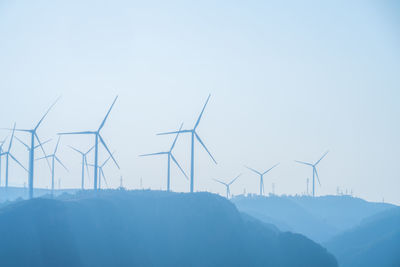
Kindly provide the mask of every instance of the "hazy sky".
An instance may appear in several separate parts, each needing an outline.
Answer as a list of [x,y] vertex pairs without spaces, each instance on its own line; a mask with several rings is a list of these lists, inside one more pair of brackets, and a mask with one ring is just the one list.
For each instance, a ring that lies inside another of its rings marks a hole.
[[[168,150],[174,136],[155,136],[159,132],[177,129],[182,121],[188,127],[192,127],[209,93],[213,95],[197,131],[219,163],[214,164],[203,149],[196,143],[195,189],[223,193],[226,189],[211,179],[216,178],[228,180],[243,172],[242,176],[231,188],[232,193],[258,192],[259,178],[245,169],[244,164],[264,171],[279,161],[280,165],[265,177],[265,191],[270,193],[273,182],[277,194],[300,194],[306,190],[306,180],[312,173],[310,168],[296,164],[293,160],[316,161],[328,148],[330,152],[318,167],[322,186],[315,189],[318,195],[335,194],[337,187],[354,191],[357,196],[373,201],[385,201],[400,204],[400,128],[399,124],[400,76],[400,5],[394,1],[201,1],[0,1],[0,53],[1,127],[11,127],[15,120],[20,128],[32,128],[57,96],[63,96],[38,130],[41,139],[53,138],[53,142],[46,145],[48,154],[54,148],[57,131],[94,130],[98,127],[114,97],[118,94],[119,98],[104,128],[103,136],[121,165],[119,172],[112,163],[104,169],[110,187],[118,187],[120,174],[128,188],[139,188],[141,177],[145,188],[166,188],[166,157],[138,158],[139,154]],[[56,173],[63,187],[80,187],[80,156],[66,146],[70,144],[85,150],[93,144],[93,137],[62,137],[59,156],[70,169],[70,174],[58,167]],[[189,174],[189,135],[184,135],[178,141],[175,156]],[[35,186],[50,187],[50,173],[44,162],[37,162]],[[12,163],[10,171],[10,185],[22,186],[27,180],[27,175]],[[174,166],[171,187],[177,191],[189,191],[189,184]],[[14,153],[27,167],[27,153],[23,146],[15,142]],[[19,132],[18,136],[27,141],[28,135]],[[1,130],[0,137],[6,137],[10,133]],[[106,156],[103,149],[100,162]]]

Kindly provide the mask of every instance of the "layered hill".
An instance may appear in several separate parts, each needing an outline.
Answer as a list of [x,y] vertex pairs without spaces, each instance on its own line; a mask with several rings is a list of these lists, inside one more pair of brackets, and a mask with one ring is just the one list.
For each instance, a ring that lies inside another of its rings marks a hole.
[[[9,186],[8,188],[2,187],[0,187],[0,205],[4,202],[17,200],[18,199],[28,199],[29,195],[28,194],[28,188],[20,187],[15,187]],[[40,188],[34,188],[33,192],[35,197],[40,197],[48,195],[52,194],[50,189]],[[57,190],[54,190],[54,194],[57,196],[66,193],[74,193],[80,191],[77,189],[61,189]]]
[[372,266],[389,267],[400,266],[400,207],[395,207],[363,220],[361,224],[335,237],[325,244],[336,256],[341,266],[346,267],[374,267]]
[[362,220],[395,206],[383,203],[372,203],[361,199],[348,196],[325,196],[321,197],[295,196],[272,196],[268,197],[252,196],[239,196],[232,199],[232,201],[240,211],[245,212],[267,223],[271,223],[277,226],[280,230],[300,233],[318,242],[326,242],[338,234],[359,224]]
[[19,201],[0,208],[0,266],[181,266],[337,266],[336,259],[322,247],[302,235],[280,232],[276,227],[259,221],[248,215],[239,213],[235,206],[224,198],[208,193],[187,194],[152,191],[104,191],[96,194],[88,192],[69,196],[65,195],[56,199],[35,199],[28,201]]

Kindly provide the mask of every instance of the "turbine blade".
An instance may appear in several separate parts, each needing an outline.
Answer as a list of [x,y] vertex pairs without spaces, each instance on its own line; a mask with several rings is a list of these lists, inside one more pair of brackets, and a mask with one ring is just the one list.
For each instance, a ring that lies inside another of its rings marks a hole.
[[85,154],[84,156],[84,160],[83,164],[87,165],[86,166],[86,170],[89,178],[90,176],[89,169],[87,159]]
[[80,132],[62,132],[57,134],[60,135],[68,135],[83,134],[95,134],[98,132],[90,131],[82,131]]
[[[100,166],[102,169],[104,167],[111,157],[109,156]],[[114,155],[114,152],[113,153]]]
[[21,164],[23,163],[21,163],[10,153],[7,154],[19,165],[27,172],[29,171]]
[[[15,131],[20,132],[32,132],[32,130],[30,129],[15,129]],[[11,130],[12,132],[13,128],[0,128],[0,130]]]
[[212,179],[215,181],[223,185],[227,186],[227,184],[217,179]]
[[59,136],[57,142],[55,149],[53,153],[55,155],[58,149],[59,144],[61,136]]
[[178,162],[172,154],[170,154],[172,159],[176,165],[177,165],[180,170],[184,175],[186,179],[187,181],[188,179],[188,177],[184,171],[181,167]]
[[234,178],[230,183],[228,183],[229,186],[239,178],[242,174],[240,174]]
[[[41,143],[43,145],[51,141],[53,139],[49,139]],[[41,145],[37,145],[33,148],[35,149],[39,147]]]
[[276,164],[272,167],[263,173],[262,175],[264,175],[280,164],[279,162],[278,164]]
[[108,148],[105,143],[103,139],[100,134],[98,135],[101,142],[111,157],[114,162],[118,168],[119,170],[120,168],[117,162]]
[[68,172],[69,172],[69,170],[61,161],[58,157],[54,155],[55,158],[60,165]]
[[48,158],[52,157],[54,155],[48,155],[43,157],[37,158],[34,160],[36,161]]
[[91,153],[89,152],[93,150],[95,146],[94,145],[84,154],[87,155],[89,153]]
[[139,157],[150,156],[159,155],[168,154],[168,152],[159,152],[155,153],[143,154],[139,155]]
[[304,162],[295,160],[295,162],[306,165],[310,166],[314,166],[310,163]]
[[7,138],[3,139],[5,140],[0,141],[0,153],[2,151],[4,144]]
[[101,124],[99,128],[98,127],[98,132],[102,129],[106,121],[106,120],[108,117],[118,97],[118,95],[117,95],[114,100],[108,111]]
[[16,136],[15,137],[17,140],[18,141],[23,145],[29,150],[30,150],[30,147],[20,139]]
[[179,136],[181,129],[182,131],[183,123],[181,123],[179,130],[176,136],[170,149],[170,153],[172,151],[176,143]]
[[55,102],[51,105],[43,116],[37,124],[35,128],[33,129],[35,130],[39,127],[42,122],[49,112],[58,101],[60,98],[61,97],[58,97]]
[[11,137],[10,140],[8,150],[8,152],[10,152],[12,144],[13,139],[14,137],[16,124],[15,122],[14,124]]
[[107,188],[109,188],[107,181],[102,168],[100,168],[100,173],[101,171],[102,176]]
[[167,135],[172,134],[183,133],[192,132],[192,130],[179,130],[181,131],[177,131],[167,132],[159,133],[156,135]]
[[317,170],[314,166],[315,175],[316,173],[317,180],[320,186],[321,186],[321,185],[318,174]]
[[216,164],[217,164],[216,160],[214,158],[203,142],[200,138],[198,134],[195,132],[194,132],[197,139],[201,144],[203,147],[207,152],[214,162]]
[[209,100],[211,96],[211,94],[209,94],[207,99],[199,116],[194,127],[195,130],[197,128],[199,124],[204,111]]
[[83,155],[84,153],[77,149],[69,145],[68,145],[70,148],[79,153]]
[[36,131],[34,134],[36,138],[43,153],[46,158],[47,163],[50,170],[51,170],[51,167],[47,157],[46,153],[38,136],[36,133]]
[[246,168],[254,172],[259,175],[263,175],[261,173],[254,169],[247,166],[245,166]]
[[315,166],[329,153],[329,149],[328,151],[324,153],[324,155],[313,165]]

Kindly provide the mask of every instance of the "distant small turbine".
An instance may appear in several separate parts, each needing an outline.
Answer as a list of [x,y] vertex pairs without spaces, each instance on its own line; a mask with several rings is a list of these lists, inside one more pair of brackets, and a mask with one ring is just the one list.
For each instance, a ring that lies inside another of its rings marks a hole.
[[187,180],[188,178],[186,174],[179,164],[175,157],[173,156],[172,151],[173,150],[178,138],[178,137],[183,125],[183,123],[182,123],[178,132],[177,133],[175,138],[169,151],[163,152],[153,153],[149,154],[145,154],[139,155],[140,157],[149,156],[162,155],[166,155],[168,156],[167,167],[167,190],[169,193],[170,189],[170,173],[171,159],[177,166],[183,174]]
[[95,139],[94,150],[95,148],[94,154],[95,152],[94,165],[94,190],[97,190],[98,174],[98,156],[99,144],[99,140],[107,151],[110,156],[118,168],[119,169],[120,168],[118,164],[112,155],[110,151],[105,142],[100,134],[100,132],[104,125],[116,101],[118,97],[119,96],[116,96],[105,117],[97,130],[98,131],[91,131],[73,132],[69,132],[59,133],[59,135],[74,135],[78,134],[83,135],[94,135]]
[[5,187],[8,188],[9,166],[9,159],[10,157],[20,166],[26,171],[28,172],[28,170],[12,155],[10,151],[11,151],[15,130],[15,123],[14,125],[8,148],[7,151],[1,153],[0,156],[5,156],[6,160],[5,177]]
[[82,168],[81,185],[81,189],[84,190],[84,186],[85,172],[85,167],[86,165],[86,170],[89,177],[89,171],[87,159],[87,154],[91,152],[93,150],[94,146],[91,147],[88,151],[84,152],[81,151],[71,146],[68,146],[72,149],[80,154],[81,154],[82,158]]
[[319,185],[321,185],[318,174],[316,167],[323,158],[327,155],[329,151],[327,151],[318,161],[314,163],[314,164],[301,161],[299,161],[295,160],[295,162],[302,164],[307,165],[311,167],[312,167],[313,171],[313,178],[312,182],[313,190],[312,195],[313,193],[313,197],[315,197],[315,177],[316,175]]
[[279,162],[278,164],[276,164],[269,169],[262,173],[254,169],[247,166],[244,166],[248,169],[252,171],[260,176],[260,193],[258,193],[262,196],[265,192],[264,191],[264,180],[263,178],[265,174],[266,174],[274,168],[280,164]]
[[[35,162],[34,152],[36,147],[35,142],[36,139],[38,143],[38,145],[41,149],[45,157],[46,153],[38,136],[37,131],[42,122],[49,112],[57,102],[58,101],[60,97],[59,97],[49,108],[36,125],[33,129],[15,129],[15,131],[30,133],[30,145],[28,146],[29,156],[29,172],[28,178],[29,194],[29,198],[31,199],[33,198],[33,194],[34,172],[34,160]],[[47,163],[50,168],[50,162],[46,159]],[[8,129],[11,130],[13,129]]]
[[228,198],[231,196],[230,189],[230,185],[234,183],[241,175],[240,173],[238,176],[237,176],[228,183],[226,183],[222,181],[216,179],[212,179],[215,181],[225,186],[226,188],[226,198],[230,199]]
[[[98,166],[99,176],[99,185],[98,189],[101,189],[101,179],[103,176],[103,179],[108,189],[108,186],[105,175],[103,169],[103,168],[107,163],[111,157],[112,157],[115,152],[113,152],[103,163]],[[89,164],[89,166],[94,166],[92,167],[96,166],[93,164]]]
[[56,154],[57,152],[60,140],[60,135],[59,137],[54,150],[53,153],[44,157],[39,158],[36,160],[47,159],[51,159],[51,168],[50,166],[51,174],[51,193],[53,196],[54,192],[54,188],[55,168],[55,161],[57,161],[66,171],[70,171],[68,169],[57,156]]
[[123,177],[121,174],[120,179],[120,185],[119,189],[124,189],[123,184]]
[[191,135],[191,160],[190,181],[190,192],[193,193],[194,189],[194,142],[195,138],[196,138],[206,151],[214,162],[216,165],[217,163],[216,161],[205,145],[197,133],[196,130],[199,124],[204,111],[209,100],[211,95],[209,95],[198,118],[193,128],[194,129],[182,130],[178,131],[170,132],[159,133],[158,135],[164,135],[182,133],[190,133]]

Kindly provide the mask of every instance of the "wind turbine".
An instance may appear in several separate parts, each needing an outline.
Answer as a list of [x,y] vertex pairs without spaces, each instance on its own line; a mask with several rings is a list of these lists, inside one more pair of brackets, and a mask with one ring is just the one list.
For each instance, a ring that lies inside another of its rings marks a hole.
[[315,195],[315,177],[316,175],[319,185],[321,186],[318,174],[316,167],[323,158],[327,155],[329,151],[328,151],[323,154],[323,155],[318,161],[313,164],[311,163],[300,161],[295,160],[295,162],[302,164],[307,165],[311,167],[312,167],[313,171],[312,190],[313,188],[313,198]]
[[39,158],[36,160],[46,159],[50,158],[51,160],[51,169],[50,167],[51,173],[51,193],[53,196],[54,192],[54,187],[55,169],[55,164],[56,160],[66,171],[70,171],[68,169],[57,156],[56,154],[57,152],[60,140],[60,137],[59,137],[53,153],[49,155]]
[[264,180],[263,178],[265,174],[266,174],[274,168],[279,165],[279,164],[280,163],[276,164],[269,169],[262,173],[254,169],[247,166],[244,166],[248,169],[252,171],[260,176],[260,195],[263,195],[264,193]]
[[84,181],[85,171],[85,167],[86,165],[86,170],[89,177],[89,172],[87,158],[87,154],[93,150],[94,146],[91,147],[88,151],[84,152],[81,151],[71,146],[68,146],[72,149],[80,154],[81,154],[82,158],[82,172],[81,185],[81,189],[84,190]]
[[120,168],[118,164],[112,155],[105,142],[100,134],[100,132],[104,125],[118,97],[119,96],[116,96],[106,115],[103,120],[99,127],[96,131],[91,131],[73,132],[69,132],[59,133],[59,135],[77,135],[75,134],[82,135],[94,135],[95,139],[94,150],[95,155],[94,162],[94,190],[97,190],[98,170],[98,159],[99,141],[99,139],[101,143],[107,151],[110,156],[118,168],[119,169]]
[[[108,187],[108,186],[105,175],[104,174],[103,168],[107,163],[111,157],[112,157],[115,152],[113,152],[102,164],[98,166],[99,174],[99,187],[97,188],[101,189],[101,179],[103,176],[104,182],[106,183],[107,189]],[[93,164],[89,164],[89,166],[96,166]]]
[[[29,198],[31,199],[33,198],[33,194],[34,172],[34,160],[35,162],[34,152],[36,147],[35,142],[36,139],[38,143],[38,145],[41,149],[45,157],[46,153],[38,136],[37,131],[42,122],[49,112],[57,102],[60,98],[60,97],[56,99],[56,100],[49,108],[36,125],[33,129],[15,129],[15,131],[30,133],[30,146],[28,146],[29,154],[29,170],[28,174]],[[50,167],[49,161],[46,159],[47,163]],[[9,129],[7,130],[11,130],[13,129]]]
[[216,179],[212,179],[215,181],[221,184],[226,186],[226,198],[229,198],[230,196],[230,185],[238,179],[241,175],[240,173],[238,176],[237,176],[228,183],[226,183],[222,181]]
[[193,193],[194,187],[194,142],[195,138],[196,138],[206,151],[214,162],[216,165],[217,163],[216,161],[205,145],[197,133],[196,130],[199,124],[204,111],[209,100],[211,95],[209,95],[198,118],[193,128],[194,129],[182,130],[171,132],[160,133],[157,135],[164,135],[182,133],[190,133],[191,135],[191,160],[190,181],[190,192]]
[[167,190],[169,193],[170,189],[170,171],[171,159],[177,166],[184,175],[187,180],[188,178],[186,174],[179,164],[175,157],[173,156],[172,151],[173,150],[178,138],[178,137],[183,125],[183,123],[182,123],[178,132],[176,135],[176,136],[169,151],[163,152],[154,153],[138,155],[141,157],[148,156],[162,155],[166,155],[168,156],[167,159]]
[[9,168],[9,159],[11,156],[11,160],[12,159],[26,171],[28,172],[28,170],[12,155],[10,151],[11,151],[12,144],[15,132],[15,125],[16,127],[15,123],[14,125],[8,148],[7,151],[1,153],[0,156],[5,156],[6,160],[5,179],[5,187],[8,188],[8,184]]

